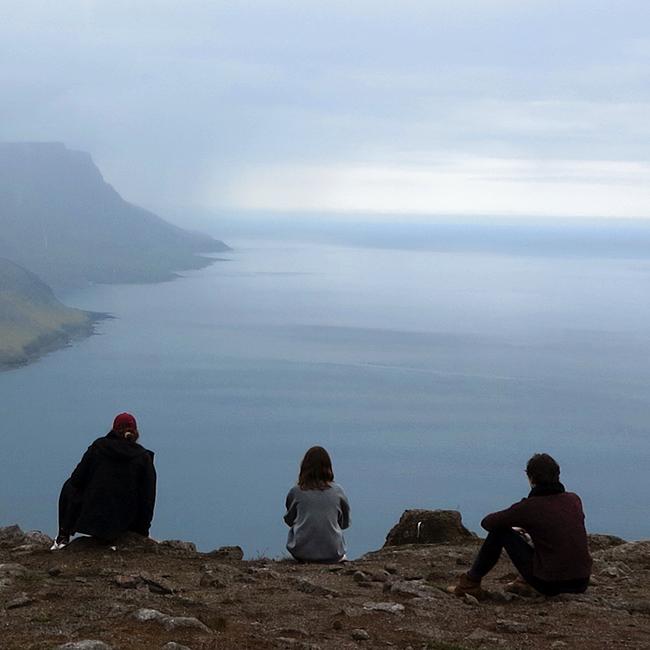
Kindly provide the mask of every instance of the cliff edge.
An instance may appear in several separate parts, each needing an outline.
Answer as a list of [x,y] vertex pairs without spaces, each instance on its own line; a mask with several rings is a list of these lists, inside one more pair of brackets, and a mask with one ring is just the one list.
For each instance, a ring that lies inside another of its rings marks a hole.
[[141,650],[146,649],[184,650],[295,648],[306,650],[381,648],[459,650],[479,648],[596,650],[650,647],[650,541],[630,542],[604,535],[590,536],[595,574],[586,594],[527,598],[504,592],[504,583],[514,577],[512,565],[503,558],[484,584],[491,596],[481,603],[469,597],[459,599],[443,591],[469,564],[481,541],[472,535],[450,541],[385,546],[354,561],[336,565],[305,565],[286,560],[257,559],[245,561],[237,546],[199,554],[192,543],[172,540],[160,542],[128,535],[113,547],[101,546],[88,538],[77,539],[61,551],[48,551],[51,540],[41,533],[23,533],[17,526],[0,529],[0,619],[3,649]]

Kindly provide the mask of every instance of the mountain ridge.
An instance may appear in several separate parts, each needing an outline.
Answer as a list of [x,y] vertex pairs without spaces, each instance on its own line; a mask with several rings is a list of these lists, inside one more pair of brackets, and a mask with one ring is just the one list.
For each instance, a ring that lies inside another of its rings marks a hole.
[[0,370],[26,364],[47,352],[67,345],[74,339],[93,334],[96,321],[107,316],[67,307],[56,298],[55,293],[94,283],[158,282],[173,279],[179,271],[202,268],[214,262],[215,258],[204,255],[230,250],[224,243],[207,235],[185,230],[166,221],[154,213],[125,201],[103,177],[89,153],[69,149],[60,142],[0,143]]
[[57,290],[89,283],[151,282],[172,279],[178,271],[205,267],[214,260],[201,254],[230,250],[224,243],[207,235],[188,231],[169,223],[154,213],[128,202],[106,181],[88,153],[71,150],[61,143],[0,143],[0,256],[10,259],[34,272]]

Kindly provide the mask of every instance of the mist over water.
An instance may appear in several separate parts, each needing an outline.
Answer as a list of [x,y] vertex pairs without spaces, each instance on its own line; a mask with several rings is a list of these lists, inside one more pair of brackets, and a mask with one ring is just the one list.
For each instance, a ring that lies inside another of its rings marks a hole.
[[228,241],[235,249],[227,260],[163,285],[99,285],[65,298],[67,303],[117,316],[100,324],[100,335],[53,354],[31,366],[0,374],[0,413],[4,430],[1,522],[55,531],[58,490],[91,440],[106,433],[116,412],[130,410],[138,417],[144,445],[156,451],[159,489],[153,536],[194,540],[205,550],[224,544],[242,544],[247,554],[281,555],[287,533],[282,518],[285,494],[296,478],[299,461],[307,447],[320,443],[331,451],[337,481],[345,487],[352,505],[352,527],[347,536],[352,557],[377,547],[405,508],[460,508],[467,525],[477,531],[482,514],[508,505],[526,494],[525,461],[538,450],[557,456],[565,485],[583,496],[590,530],[635,538],[650,536],[645,468],[650,450],[646,427],[650,410],[650,303],[650,262],[644,259],[558,258],[490,253],[376,249],[296,242]]

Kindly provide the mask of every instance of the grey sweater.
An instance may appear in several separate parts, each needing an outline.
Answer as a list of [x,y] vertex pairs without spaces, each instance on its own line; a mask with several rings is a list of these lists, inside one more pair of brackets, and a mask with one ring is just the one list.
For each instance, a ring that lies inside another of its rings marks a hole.
[[342,531],[350,526],[350,510],[347,498],[342,488],[337,483],[331,483],[329,488],[324,490],[303,490],[297,485],[290,489],[286,499],[286,513],[283,519],[290,528],[286,549],[298,560],[318,562],[336,562],[342,559],[347,551]]

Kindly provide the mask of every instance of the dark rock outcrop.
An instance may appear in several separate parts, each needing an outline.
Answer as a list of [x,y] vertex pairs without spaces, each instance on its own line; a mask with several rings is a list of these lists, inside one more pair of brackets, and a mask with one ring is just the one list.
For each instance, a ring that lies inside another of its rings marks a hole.
[[459,543],[476,540],[477,536],[466,528],[462,523],[461,515],[458,511],[446,510],[428,510],[414,509],[405,511],[396,525],[391,529],[386,538],[384,547],[411,544],[418,544]]

